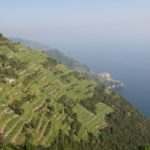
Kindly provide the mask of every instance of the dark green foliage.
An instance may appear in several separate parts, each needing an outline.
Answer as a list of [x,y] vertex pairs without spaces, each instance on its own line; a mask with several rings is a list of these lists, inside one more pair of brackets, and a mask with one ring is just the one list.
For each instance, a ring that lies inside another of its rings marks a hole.
[[28,130],[31,126],[30,122],[26,123],[25,123],[22,130],[23,133],[27,133]]
[[65,106],[66,104],[67,106],[68,97],[66,95],[62,95],[58,100],[58,102],[59,102]]
[[94,99],[84,99],[86,100],[82,100],[81,99],[80,104],[86,108],[87,110],[91,111],[91,112],[96,114],[96,103]]
[[139,145],[138,150],[150,150],[150,145],[142,145],[144,146],[140,146]]
[[9,58],[5,55],[0,54],[0,77],[1,79],[5,77],[6,79],[6,77],[17,78],[18,76],[17,70],[18,71],[22,69],[24,69],[25,65],[25,64],[20,62],[18,59],[14,58]]
[[80,104],[86,108],[88,110],[95,114],[96,114],[96,106],[97,102],[98,102],[102,99],[103,99],[102,95],[100,95],[101,91],[102,90],[100,89],[104,87],[98,87],[100,88],[95,88],[95,90],[92,98],[86,99],[80,101]]
[[38,120],[37,117],[35,117],[31,120],[30,124],[31,128],[35,128],[34,129],[36,128],[38,123],[37,120]]
[[47,102],[45,103],[50,103],[51,99],[49,98],[48,97],[45,101]]
[[4,133],[0,133],[0,145],[4,144],[5,140],[5,134]]
[[55,107],[53,105],[49,104],[47,106],[47,112],[46,113],[47,117],[51,117],[55,109]]
[[1,34],[0,32],[0,38],[4,37],[3,36],[2,32]]
[[47,69],[51,69],[55,67],[57,65],[57,61],[55,59],[48,57],[44,63],[42,63],[43,67]]
[[150,127],[147,123],[149,122],[150,124],[150,121],[145,119],[144,118],[143,114],[140,113],[134,108],[126,101],[120,96],[113,92],[112,91],[110,95],[104,93],[105,87],[101,87],[99,90],[99,92],[102,98],[100,99],[99,100],[112,107],[113,107],[114,111],[114,113],[107,115],[107,123],[108,121],[110,127],[101,130],[100,134],[100,138],[103,143],[110,149],[126,150],[133,149],[131,150],[136,150],[139,143],[139,142],[145,144],[145,142],[148,143],[150,143],[150,131]]
[[31,102],[33,102],[36,97],[36,94],[34,93],[30,93],[32,92],[28,93],[24,96],[23,95],[22,100],[24,103],[28,101]]
[[71,133],[72,131],[74,135],[75,134],[77,136],[79,132],[82,125],[77,119],[73,119],[75,120],[71,123],[70,127],[71,129]]
[[24,113],[24,111],[21,107],[23,103],[22,101],[15,100],[17,101],[13,101],[9,106],[9,108],[13,110],[16,114],[21,115],[25,114]]
[[28,133],[26,133],[25,136],[26,137],[26,141],[30,141],[28,140],[32,139],[32,134]]

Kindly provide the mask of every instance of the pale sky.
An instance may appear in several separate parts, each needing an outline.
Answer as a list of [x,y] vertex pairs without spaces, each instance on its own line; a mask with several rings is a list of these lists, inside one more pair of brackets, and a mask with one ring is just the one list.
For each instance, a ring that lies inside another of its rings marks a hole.
[[92,43],[120,41],[149,42],[150,38],[150,0],[73,0],[23,0],[25,1],[17,0],[0,0],[0,32],[7,36],[12,37],[18,37],[37,41],[51,45],[52,47],[56,47],[63,48],[63,46],[79,44],[85,44],[90,42]]

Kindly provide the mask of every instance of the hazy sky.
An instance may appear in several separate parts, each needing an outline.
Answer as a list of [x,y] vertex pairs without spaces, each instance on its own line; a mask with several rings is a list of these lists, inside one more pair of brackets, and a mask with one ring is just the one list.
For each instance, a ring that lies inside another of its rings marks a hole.
[[123,41],[132,41],[139,42],[137,41],[149,42],[150,38],[150,0],[21,0],[0,0],[0,31],[7,36],[14,37],[19,37],[39,41],[50,44],[53,47],[58,47],[62,48],[68,45],[84,44],[104,42]]

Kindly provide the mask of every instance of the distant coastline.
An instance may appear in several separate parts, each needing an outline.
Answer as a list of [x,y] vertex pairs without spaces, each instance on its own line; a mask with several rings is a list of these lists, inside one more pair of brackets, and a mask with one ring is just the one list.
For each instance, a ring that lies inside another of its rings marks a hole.
[[105,84],[107,84],[110,89],[119,89],[124,87],[124,83],[118,80],[115,80],[113,79],[111,74],[106,72],[100,72],[102,73],[97,73],[98,77],[102,78],[104,80]]

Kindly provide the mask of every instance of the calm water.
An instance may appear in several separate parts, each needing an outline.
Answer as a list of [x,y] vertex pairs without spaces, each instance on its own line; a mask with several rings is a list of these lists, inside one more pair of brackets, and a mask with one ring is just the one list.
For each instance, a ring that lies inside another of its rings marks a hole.
[[129,45],[131,46],[114,46],[92,47],[85,48],[81,47],[82,50],[80,52],[75,50],[69,51],[71,50],[65,51],[65,52],[72,56],[81,62],[88,65],[91,69],[97,72],[101,72],[103,71],[110,72],[112,75],[114,79],[116,79],[120,80],[124,82],[125,86],[122,90],[119,90],[120,93],[129,100],[132,104],[138,108],[149,117],[150,117],[150,47],[146,47],[137,45],[138,46],[133,46]]

